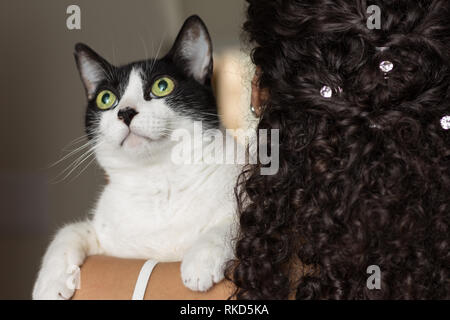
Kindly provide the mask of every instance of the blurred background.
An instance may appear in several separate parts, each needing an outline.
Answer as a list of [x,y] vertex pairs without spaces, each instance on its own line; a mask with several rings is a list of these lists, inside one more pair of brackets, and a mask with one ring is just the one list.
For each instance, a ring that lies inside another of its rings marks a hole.
[[[224,123],[227,127],[234,128],[245,126],[249,101],[249,88],[251,65],[244,50],[240,48],[241,31],[245,9],[244,0],[129,0],[123,1],[101,0],[2,0],[0,4],[0,98],[2,115],[0,129],[1,154],[0,161],[0,299],[30,299],[32,287],[39,268],[40,261],[51,238],[62,225],[85,217],[95,202],[104,182],[103,173],[95,162],[88,167],[83,164],[66,177],[69,166],[77,157],[78,153],[54,166],[49,166],[85,142],[83,125],[86,98],[73,58],[74,43],[85,42],[113,64],[122,64],[154,56],[160,45],[162,55],[169,49],[185,19],[192,14],[198,14],[208,26],[215,50],[215,77],[216,93]],[[68,5],[78,5],[81,10],[81,30],[67,30],[66,21],[69,16],[66,12]]]

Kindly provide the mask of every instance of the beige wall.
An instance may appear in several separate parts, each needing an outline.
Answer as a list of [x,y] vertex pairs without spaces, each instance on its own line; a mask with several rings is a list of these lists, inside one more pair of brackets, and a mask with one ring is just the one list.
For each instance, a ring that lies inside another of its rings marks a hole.
[[[65,161],[50,169],[49,165],[68,153],[61,150],[72,140],[83,135],[83,116],[85,105],[85,95],[72,57],[73,47],[76,42],[85,42],[115,64],[124,63],[143,58],[154,53],[162,40],[162,52],[169,47],[184,19],[190,14],[197,13],[204,19],[210,30],[216,51],[221,52],[231,47],[239,47],[239,38],[244,9],[243,0],[132,0],[122,1],[100,0],[42,0],[38,1],[20,0],[1,0],[0,5],[0,100],[1,107],[0,132],[1,153],[0,162],[0,299],[28,299],[39,262],[51,235],[63,224],[84,217],[92,206],[103,182],[102,171],[94,164],[79,176],[72,175],[66,180],[56,184],[51,182],[71,161]],[[66,7],[71,4],[77,4],[81,7],[82,29],[78,31],[69,31],[66,27]]]

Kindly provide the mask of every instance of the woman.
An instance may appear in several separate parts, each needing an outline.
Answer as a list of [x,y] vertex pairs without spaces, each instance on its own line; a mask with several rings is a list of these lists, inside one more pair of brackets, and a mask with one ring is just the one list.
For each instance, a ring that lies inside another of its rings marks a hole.
[[[280,129],[280,167],[277,175],[259,175],[259,165],[247,167],[238,183],[240,231],[236,247],[236,257],[227,270],[229,281],[219,284],[210,292],[201,295],[183,290],[176,264],[159,264],[150,280],[147,298],[226,298],[230,296],[242,299],[450,299],[449,211],[450,207],[450,4],[447,0],[422,0],[372,1],[381,11],[380,29],[376,29],[377,9],[372,17],[365,0],[290,0],[249,0],[248,18],[244,28],[255,47],[251,55],[258,68],[253,86],[252,104],[260,118],[259,129]],[[142,261],[123,261],[108,258],[89,258],[82,273],[82,289],[76,295],[84,299],[83,290],[92,290],[92,281],[83,278],[105,270],[104,259],[107,265],[134,266],[115,269],[111,277],[117,279],[133,269],[132,279],[116,289],[121,292],[131,291]],[[378,269],[379,285],[368,285],[370,265]],[[160,288],[157,284],[174,280]],[[91,296],[95,296],[95,285]]]

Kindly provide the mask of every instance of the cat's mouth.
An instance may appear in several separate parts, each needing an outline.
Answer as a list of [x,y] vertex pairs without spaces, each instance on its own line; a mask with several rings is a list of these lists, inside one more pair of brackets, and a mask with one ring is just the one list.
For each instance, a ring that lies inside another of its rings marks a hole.
[[121,147],[125,146],[134,147],[138,146],[145,142],[150,142],[154,140],[150,138],[142,135],[140,135],[132,131],[129,131],[128,133],[121,142],[120,145]]

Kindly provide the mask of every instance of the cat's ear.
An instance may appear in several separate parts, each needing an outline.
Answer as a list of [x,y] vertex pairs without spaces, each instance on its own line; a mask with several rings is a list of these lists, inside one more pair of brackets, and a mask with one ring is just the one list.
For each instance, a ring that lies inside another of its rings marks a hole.
[[176,65],[184,70],[187,75],[191,76],[199,82],[203,84],[210,84],[213,68],[212,43],[207,29],[204,23],[197,15],[193,15],[186,20],[179,33],[172,48],[169,52],[168,55]]
[[77,66],[88,97],[88,99],[92,99],[96,91],[97,87],[102,81],[106,79],[108,72],[112,67],[109,63],[88,46],[79,42],[75,47],[75,52],[74,54]]

